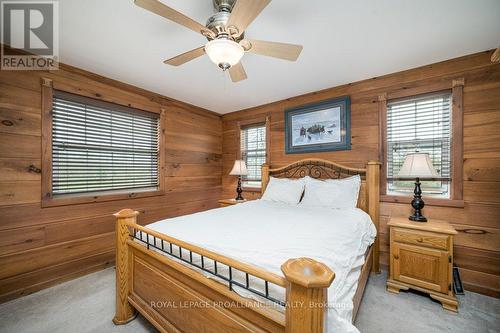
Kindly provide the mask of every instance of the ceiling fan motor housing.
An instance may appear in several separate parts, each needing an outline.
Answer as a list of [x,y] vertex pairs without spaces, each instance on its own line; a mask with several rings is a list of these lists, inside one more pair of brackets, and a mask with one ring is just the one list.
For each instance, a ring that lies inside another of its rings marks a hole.
[[231,12],[236,0],[213,0],[213,4],[216,12],[226,11],[227,12]]
[[[240,33],[235,27],[227,27],[227,23],[228,23],[235,0],[213,0],[214,6],[216,13],[214,14],[207,20],[206,27],[216,34],[215,39],[220,38],[227,38],[233,40],[237,42],[241,41],[244,37],[244,33]],[[215,38],[211,38],[207,37],[208,41]]]

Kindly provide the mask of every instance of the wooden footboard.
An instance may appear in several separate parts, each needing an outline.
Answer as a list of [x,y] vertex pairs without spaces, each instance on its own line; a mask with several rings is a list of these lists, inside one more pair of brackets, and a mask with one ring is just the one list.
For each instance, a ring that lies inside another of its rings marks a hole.
[[[325,265],[308,258],[291,259],[282,265],[284,277],[268,272],[257,267],[242,263],[145,228],[136,223],[137,212],[127,209],[115,214],[117,218],[116,289],[116,314],[113,320],[114,324],[125,324],[134,318],[137,310],[145,317],[161,332],[301,332],[323,332],[326,310],[327,290],[334,278],[334,273]],[[272,300],[267,291],[269,282],[286,289],[285,314],[277,310],[271,303],[263,303],[242,297],[232,290],[239,282],[231,280],[231,273],[235,269],[249,276],[265,281],[266,291],[262,296]],[[158,253],[159,246],[169,248],[171,244],[188,252],[191,259],[194,254],[231,268],[226,284],[218,282],[166,255]],[[142,243],[132,238],[138,232],[148,240]]]

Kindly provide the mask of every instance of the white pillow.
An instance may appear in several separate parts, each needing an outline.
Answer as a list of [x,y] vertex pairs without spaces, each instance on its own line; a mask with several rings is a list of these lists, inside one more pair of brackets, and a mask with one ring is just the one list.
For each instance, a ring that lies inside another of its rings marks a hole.
[[261,199],[265,201],[280,202],[294,205],[298,204],[302,196],[304,190],[305,184],[304,179],[296,179],[278,178],[270,177],[269,183],[268,183],[265,191]]
[[342,208],[356,208],[358,199],[361,182],[359,174],[351,177],[336,180],[332,179],[324,180],[318,180],[310,177],[306,177],[304,197],[301,202],[301,206],[308,207]]

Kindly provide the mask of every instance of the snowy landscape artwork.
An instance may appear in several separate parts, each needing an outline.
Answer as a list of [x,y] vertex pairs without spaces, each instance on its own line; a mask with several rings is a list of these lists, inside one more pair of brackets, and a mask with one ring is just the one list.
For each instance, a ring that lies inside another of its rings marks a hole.
[[341,110],[340,106],[301,114],[293,115],[291,120],[292,128],[292,146],[298,146],[314,144],[336,143],[341,142],[341,128],[340,124],[341,118]]
[[347,150],[351,149],[350,136],[350,100],[349,96],[343,96],[332,99],[295,107],[285,110],[285,150],[286,154]]

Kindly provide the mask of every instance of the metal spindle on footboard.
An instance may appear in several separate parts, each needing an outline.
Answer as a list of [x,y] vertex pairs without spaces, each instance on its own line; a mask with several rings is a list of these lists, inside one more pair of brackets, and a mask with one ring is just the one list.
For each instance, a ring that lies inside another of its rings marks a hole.
[[[221,274],[218,266],[219,261],[191,250],[189,250],[189,258],[185,258],[182,254],[182,250],[186,250],[181,246],[149,234],[147,231],[139,230],[132,228],[131,238],[136,240],[144,245],[148,249],[154,249],[162,253],[166,254],[205,272],[218,278],[228,283],[229,290],[233,290],[233,285],[249,291],[252,293],[282,306],[286,305],[285,300],[279,300],[271,296],[269,292],[269,285],[271,282],[257,276],[253,275],[252,276],[264,282],[265,292],[262,292],[250,286],[250,273],[235,268],[226,263],[221,263],[228,267],[228,276]],[[235,270],[244,274],[245,278],[245,283],[242,283],[235,279],[233,272]],[[206,267],[205,261],[206,257],[214,262],[213,270]],[[200,257],[201,265],[193,261],[193,252]],[[174,250],[175,246],[179,250],[177,255]],[[274,284],[281,287],[284,287],[282,285]],[[166,242],[169,246],[164,246]],[[151,237],[153,241],[150,241]]]

